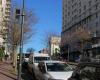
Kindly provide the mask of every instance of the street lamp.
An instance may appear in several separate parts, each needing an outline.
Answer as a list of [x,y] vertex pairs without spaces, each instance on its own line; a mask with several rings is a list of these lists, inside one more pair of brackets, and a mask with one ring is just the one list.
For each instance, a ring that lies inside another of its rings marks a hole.
[[24,15],[25,17],[24,8],[24,0],[23,0],[22,5],[22,12],[21,16],[22,16],[21,24],[21,28],[20,32],[21,30],[20,41],[20,58],[19,65],[18,76],[18,80],[21,80],[21,76],[22,64],[22,59],[23,47],[23,33],[24,21]]

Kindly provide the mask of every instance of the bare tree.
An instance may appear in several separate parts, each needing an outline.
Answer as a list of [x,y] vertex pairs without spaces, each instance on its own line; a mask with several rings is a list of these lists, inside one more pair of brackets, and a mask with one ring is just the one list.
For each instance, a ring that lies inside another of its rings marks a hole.
[[28,47],[27,52],[31,54],[32,53],[34,53],[35,49],[31,48],[29,48]]
[[[11,53],[12,57],[11,55],[13,61],[13,65],[15,68],[16,70],[17,60],[17,51],[20,44],[20,37],[21,33],[20,28],[21,27],[20,22],[21,22],[19,18],[19,20],[16,20],[15,16],[11,16],[11,19],[9,27],[9,31],[8,40],[11,46],[10,46],[12,50],[12,55]],[[34,23],[35,25],[37,23],[37,19],[35,15],[32,11],[28,10],[25,10],[24,26],[23,29],[23,44],[27,43],[30,38],[36,33],[36,28],[34,28]]]
[[81,49],[82,47],[81,51],[83,54],[83,49],[84,43],[88,41],[88,39],[89,41],[91,37],[90,32],[87,28],[81,27],[80,27],[76,30],[78,31],[73,32],[72,35],[74,38],[78,39],[81,44]]

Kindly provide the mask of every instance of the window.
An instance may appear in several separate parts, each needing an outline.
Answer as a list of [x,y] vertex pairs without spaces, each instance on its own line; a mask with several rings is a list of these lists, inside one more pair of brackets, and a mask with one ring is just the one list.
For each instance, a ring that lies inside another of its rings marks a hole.
[[65,16],[67,19],[67,14]]
[[50,57],[34,57],[34,61],[35,63],[39,63],[41,61],[46,60],[50,60]]
[[72,4],[74,1],[75,0],[72,0]]
[[91,21],[91,16],[90,17],[89,15],[88,20]]
[[98,13],[95,14],[96,18],[98,18]]
[[70,12],[68,12],[68,17],[70,14]]
[[47,69],[47,71],[72,71],[72,69],[65,63],[46,63]]
[[86,19],[84,19],[84,24],[86,24]]
[[91,7],[89,10],[89,14],[91,14]]
[[89,1],[89,6],[91,6],[91,1]]
[[74,21],[77,17],[77,16],[76,14],[74,17]]
[[84,5],[84,10],[86,10],[86,5]]
[[79,9],[79,13],[81,13],[81,9]]
[[95,23],[96,27],[98,27],[98,22]]
[[79,2],[79,7],[81,7],[81,2]]
[[99,9],[98,8],[98,4],[95,5],[95,10]]

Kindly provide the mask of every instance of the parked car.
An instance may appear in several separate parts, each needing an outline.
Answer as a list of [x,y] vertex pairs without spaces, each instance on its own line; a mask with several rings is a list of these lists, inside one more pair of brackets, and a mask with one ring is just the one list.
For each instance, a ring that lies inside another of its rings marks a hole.
[[38,67],[39,70],[36,72],[38,73],[36,73],[39,80],[66,80],[72,75],[72,71],[73,72],[71,67],[66,63],[61,61],[56,61],[50,60],[48,61],[43,61],[39,62]]
[[68,80],[100,80],[100,61],[99,63],[97,62],[81,62],[83,63],[79,63],[76,68],[73,72],[72,75]]

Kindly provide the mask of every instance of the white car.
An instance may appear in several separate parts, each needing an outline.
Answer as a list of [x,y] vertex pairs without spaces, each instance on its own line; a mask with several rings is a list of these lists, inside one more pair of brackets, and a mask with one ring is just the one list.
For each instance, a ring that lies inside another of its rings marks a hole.
[[38,76],[37,74],[38,77],[38,80],[66,80],[72,75],[72,71],[73,72],[71,67],[67,64],[63,62],[59,61],[41,61],[41,63],[40,61],[38,65],[39,69],[39,72],[37,72]]

